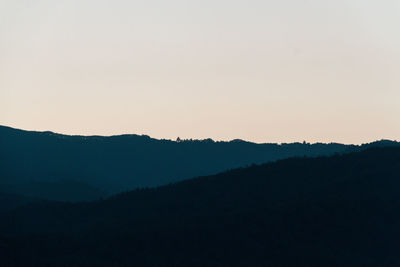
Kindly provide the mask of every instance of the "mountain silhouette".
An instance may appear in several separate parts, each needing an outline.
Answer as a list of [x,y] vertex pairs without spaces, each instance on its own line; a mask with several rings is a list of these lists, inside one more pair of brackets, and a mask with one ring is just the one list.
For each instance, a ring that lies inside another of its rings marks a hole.
[[0,161],[2,165],[0,179],[0,192],[15,194],[30,198],[64,201],[88,201],[106,197],[113,194],[138,188],[159,186],[198,176],[209,175],[230,169],[268,162],[296,156],[317,156],[354,151],[381,144],[388,145],[398,144],[390,141],[379,142],[365,146],[344,145],[335,143],[327,144],[318,143],[314,144],[303,143],[281,144],[258,144],[237,140],[226,142],[215,142],[211,139],[201,140],[181,140],[176,141],[154,139],[147,136],[131,135],[125,135],[105,137],[97,136],[72,136],[57,134],[50,132],[38,132],[26,131],[0,126]]
[[94,136],[71,136],[56,134],[49,132],[32,132],[19,130],[2,126],[0,130],[0,159],[2,163],[0,186],[2,192],[18,194],[30,197],[58,200],[78,201],[83,200],[94,200],[106,195],[134,189],[138,187],[148,187],[162,185],[196,176],[213,174],[225,170],[252,164],[265,162],[298,155],[310,155],[329,154],[346,151],[348,147],[337,144],[325,145],[321,144],[315,145],[291,144],[286,145],[266,144],[260,145],[237,140],[230,142],[215,142],[210,139],[199,141],[185,141],[177,142],[166,140],[156,140],[147,136],[127,135],[106,137]]
[[400,235],[400,147],[374,147],[359,152],[313,158],[299,157],[227,171],[216,175],[200,177],[160,187],[136,190],[116,195],[105,200],[83,203],[42,202],[31,204],[0,214],[0,250],[5,266],[399,266],[398,242]]

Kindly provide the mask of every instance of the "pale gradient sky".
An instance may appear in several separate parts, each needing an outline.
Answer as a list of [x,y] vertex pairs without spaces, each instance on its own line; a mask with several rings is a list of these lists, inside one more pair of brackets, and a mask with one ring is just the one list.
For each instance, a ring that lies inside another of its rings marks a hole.
[[257,142],[290,142],[295,141],[361,143],[383,138],[400,140],[400,1],[396,0],[261,0],[204,0],[200,1],[156,0],[136,1],[108,0],[0,0],[0,124],[31,130],[49,130],[69,134],[95,134],[106,135],[126,133],[146,134],[158,138],[212,138],[217,140],[244,139]]

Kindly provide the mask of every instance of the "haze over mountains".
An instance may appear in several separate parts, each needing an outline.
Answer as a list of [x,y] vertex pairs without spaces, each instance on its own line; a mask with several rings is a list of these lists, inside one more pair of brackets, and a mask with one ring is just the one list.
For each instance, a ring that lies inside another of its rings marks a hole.
[[399,266],[398,242],[400,235],[400,147],[385,147],[368,149],[364,151],[327,157],[286,159],[281,161],[228,171],[217,175],[202,177],[152,189],[140,189],[115,196],[109,199],[90,203],[69,203],[48,202],[33,204],[0,214],[0,254],[4,266]]
[[1,163],[0,188],[0,193],[6,193],[7,197],[12,199],[12,195],[20,195],[26,198],[68,201],[85,201],[94,200],[124,191],[130,190],[140,187],[154,187],[194,177],[213,174],[230,169],[268,162],[291,157],[328,155],[360,150],[370,146],[386,144],[398,144],[389,141],[360,146],[338,144],[334,143],[328,144],[319,143],[315,144],[300,143],[284,144],[258,144],[237,140],[226,142],[215,142],[211,139],[183,141],[159,140],[146,136],[132,135],[125,135],[105,137],[99,136],[71,136],[46,132],[26,131],[0,126],[0,159]]
[[[246,1],[212,0],[199,1],[165,0],[140,1],[58,0],[21,1],[0,0],[0,267],[295,267],[387,267],[400,266],[400,141],[400,44],[400,1],[296,0],[271,1],[251,0]],[[30,131],[7,126],[24,127]]]

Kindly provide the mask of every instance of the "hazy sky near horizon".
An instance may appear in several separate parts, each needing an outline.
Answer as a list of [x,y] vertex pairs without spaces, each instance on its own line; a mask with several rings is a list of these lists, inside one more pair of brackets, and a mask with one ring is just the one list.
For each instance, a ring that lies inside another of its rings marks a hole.
[[224,140],[239,138],[257,142],[290,142],[295,141],[361,143],[378,139],[400,139],[400,0],[282,0],[278,1],[258,0],[237,1],[231,0],[171,1],[153,0],[144,1],[112,0],[0,0],[0,124],[31,130],[49,130],[69,134],[93,134],[106,135],[126,133],[146,134],[158,138],[210,138]]

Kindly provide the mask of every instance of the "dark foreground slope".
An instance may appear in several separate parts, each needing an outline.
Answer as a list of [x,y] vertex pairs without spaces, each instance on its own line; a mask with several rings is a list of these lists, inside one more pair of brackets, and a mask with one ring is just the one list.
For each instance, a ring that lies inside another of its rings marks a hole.
[[106,200],[82,204],[68,204],[51,202],[35,204],[2,214],[0,219],[0,256],[6,266],[87,266],[400,266],[400,256],[398,242],[400,235],[400,148],[373,148],[362,152],[330,157],[289,159],[267,164],[226,172],[218,175],[198,178],[154,189],[138,190],[116,196]]
[[64,201],[76,201],[95,200],[107,195],[134,189],[139,187],[158,186],[198,176],[213,174],[230,169],[241,167],[255,163],[262,163],[295,156],[309,156],[328,155],[345,152],[358,148],[339,144],[305,144],[299,143],[276,145],[278,144],[256,144],[242,141],[220,142],[215,142],[211,140],[175,142],[174,141],[153,139],[147,136],[127,135],[106,137],[94,136],[71,136],[56,134],[49,132],[29,132],[0,126],[0,192],[18,194],[30,197]]

